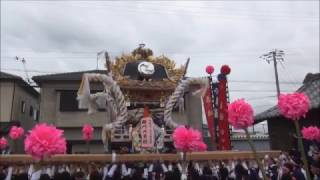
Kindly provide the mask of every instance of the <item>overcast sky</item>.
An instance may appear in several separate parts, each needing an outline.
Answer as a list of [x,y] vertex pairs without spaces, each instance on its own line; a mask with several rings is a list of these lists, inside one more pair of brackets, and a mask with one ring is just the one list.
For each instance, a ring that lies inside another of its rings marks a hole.
[[[1,71],[25,76],[21,62],[15,61],[14,56],[24,57],[27,61],[26,66],[30,76],[58,72],[89,70],[96,68],[96,53],[102,50],[107,50],[113,58],[123,52],[129,52],[143,42],[154,51],[155,55],[167,55],[179,64],[183,64],[189,56],[191,60],[187,76],[205,76],[205,66],[211,63],[216,69],[215,75],[219,70],[221,65],[228,64],[232,69],[229,79],[231,99],[244,98],[252,104],[256,113],[263,111],[275,104],[276,95],[273,66],[258,57],[276,48],[285,51],[284,63],[278,67],[281,90],[285,92],[291,92],[297,89],[308,72],[319,73],[319,1],[265,1],[261,2],[247,1],[224,1],[186,2],[176,1],[172,2],[160,1],[147,2],[141,1],[132,2],[98,1],[60,1],[56,2],[36,1],[1,1]],[[101,61],[98,68],[104,68]]]

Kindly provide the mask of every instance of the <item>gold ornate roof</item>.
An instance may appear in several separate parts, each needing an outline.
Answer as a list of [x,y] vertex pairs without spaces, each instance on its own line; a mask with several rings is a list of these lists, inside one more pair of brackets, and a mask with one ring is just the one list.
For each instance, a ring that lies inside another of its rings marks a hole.
[[163,55],[157,57],[153,57],[153,53],[152,50],[140,45],[140,47],[136,48],[132,53],[128,54],[123,54],[119,57],[115,57],[115,60],[111,66],[113,75],[115,79],[119,82],[119,81],[128,80],[127,77],[123,77],[123,72],[126,64],[130,62],[133,62],[141,60],[145,60],[154,63],[159,64],[165,67],[168,74],[170,80],[176,83],[177,81],[181,79],[185,72],[185,66],[183,65],[179,67],[176,67],[176,63],[174,61],[167,57]]

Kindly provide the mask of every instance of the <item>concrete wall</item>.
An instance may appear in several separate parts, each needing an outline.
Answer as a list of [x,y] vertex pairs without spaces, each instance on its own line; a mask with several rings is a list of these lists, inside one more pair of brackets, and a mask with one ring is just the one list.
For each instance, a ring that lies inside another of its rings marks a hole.
[[0,84],[0,122],[9,122],[11,119],[11,112],[13,95],[14,83],[12,82],[5,82],[1,81]]
[[70,83],[50,83],[42,84],[41,89],[41,98],[42,100],[40,104],[41,111],[40,112],[40,121],[46,122],[54,124],[59,127],[82,127],[84,123],[90,123],[96,127],[100,127],[104,124],[111,121],[107,119],[106,112],[98,112],[92,115],[88,115],[87,111],[62,112],[60,112],[60,94],[59,90],[73,90],[77,91],[80,85],[80,82],[72,82]]
[[[87,111],[61,112],[60,109],[60,96],[61,92],[58,90],[75,90],[77,91],[80,85],[80,82],[67,82],[65,83],[62,82],[58,83],[45,83],[41,85],[40,121],[50,123],[64,130],[64,134],[68,142],[68,146],[72,149],[72,153],[82,153],[86,151],[86,146],[82,138],[82,127],[84,123],[90,123],[95,127],[93,141],[95,142],[90,145],[90,153],[103,153],[103,147],[101,139],[101,126],[111,121],[106,118],[108,117],[106,112],[98,112],[92,115],[88,115]],[[97,86],[93,86],[93,89],[97,89],[102,87]]]
[[[190,93],[188,93],[185,100],[186,102],[186,112],[185,110],[186,116],[186,121],[191,127],[200,131],[202,131],[202,126],[203,122],[202,115],[202,106],[201,97],[197,95],[192,95],[191,91]],[[194,90],[194,87],[190,87],[191,90]]]
[[[85,143],[82,139],[82,128],[63,128],[64,130],[64,135],[68,142],[69,147],[71,147],[71,152],[74,153],[82,153],[87,152],[87,147]],[[90,143],[90,153],[104,153],[104,150],[103,145],[101,139],[101,128],[99,127],[95,127],[93,137]]]
[[[86,153],[86,155],[88,151],[87,149],[87,145],[85,143],[81,142],[74,142],[70,141],[70,142],[72,145],[72,153]],[[89,146],[89,150],[90,154],[103,154],[104,152],[103,147],[101,143],[102,142],[90,142]]]
[[[232,146],[232,150],[240,150],[238,151],[246,150],[250,150],[251,152],[251,149],[249,145],[247,140],[232,140],[231,142]],[[270,150],[270,144],[268,139],[264,139],[266,140],[253,140],[253,142],[256,148],[256,150]]]
[[95,127],[100,127],[107,123],[109,123],[112,121],[109,119],[107,119],[107,112],[103,111],[104,112],[99,112],[89,115],[87,111],[64,112],[59,111],[60,100],[60,93],[62,92],[56,92],[57,96],[56,97],[56,105],[55,109],[56,115],[56,125],[59,127],[81,127],[86,123],[90,123]]
[[56,116],[56,109],[57,103],[56,105],[57,94],[56,89],[53,87],[48,87],[45,85],[44,84],[41,88],[40,93],[40,117],[39,121],[41,122],[45,122],[56,125],[56,120],[55,122]]

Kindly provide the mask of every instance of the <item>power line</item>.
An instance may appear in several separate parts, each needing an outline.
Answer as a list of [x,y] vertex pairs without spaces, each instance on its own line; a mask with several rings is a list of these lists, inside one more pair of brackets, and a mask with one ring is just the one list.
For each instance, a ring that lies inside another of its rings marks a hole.
[[[274,81],[262,81],[246,80],[230,80],[227,82],[238,83],[258,83],[269,84],[273,84],[276,82]],[[302,83],[298,81],[282,81],[279,83],[284,84],[290,84],[301,85]]]
[[249,98],[251,97],[247,98],[244,99],[249,100],[251,100],[249,101],[256,100],[263,100],[269,98],[274,98],[278,96],[272,95],[268,96],[267,96],[253,97]]
[[[290,17],[282,16],[284,17],[278,16],[273,17],[268,14],[264,16],[254,15],[249,14],[244,16],[240,14],[233,14],[229,12],[224,14],[218,13],[220,14],[214,14],[217,12],[213,11],[208,11],[206,15],[202,12],[196,12],[192,11],[188,13],[187,14],[187,15],[202,16],[200,17],[207,18],[214,17],[219,18],[223,18],[226,20],[228,19],[233,20],[241,18],[249,18],[254,17],[254,20],[286,20],[307,21],[311,21],[318,20],[313,18],[311,19],[301,18],[299,19]],[[177,15],[186,14],[185,11],[181,11],[169,10],[168,8],[164,9],[153,9],[151,8],[137,9],[137,7],[119,6],[114,6],[114,4],[110,5],[106,4],[97,6],[83,6],[75,4],[67,4],[67,5],[72,7],[87,8],[85,9],[91,8],[100,9],[104,11],[102,12],[111,12],[109,11],[105,11],[106,7],[109,7],[112,11],[116,8],[122,8],[123,11],[114,11],[114,12],[123,14],[124,13],[153,13],[151,14],[157,13],[171,15]],[[34,5],[30,4],[35,2],[31,2],[27,4],[25,5],[32,5],[34,8]],[[59,5],[57,4],[45,4],[50,6],[55,5]],[[35,4],[38,5],[40,4]]]
[[[260,81],[252,80],[230,80],[227,82],[234,83],[240,83],[257,84],[261,84],[259,83],[266,84],[273,84],[276,82],[272,81],[264,81],[258,80]],[[33,69],[29,69],[28,72],[45,73],[64,73],[64,71],[44,71]],[[287,84],[300,85],[303,83],[299,82],[284,81],[279,83],[283,84]],[[24,72],[24,71],[20,69],[10,68],[1,68],[2,70],[13,71],[19,71]]]
[[[275,14],[275,13],[269,10],[269,11],[265,13],[260,11],[248,11],[248,9],[243,9],[235,8],[231,9],[225,6],[194,6],[196,5],[190,6],[180,5],[176,6],[171,4],[163,4],[157,3],[159,4],[154,4],[156,6],[152,6],[155,8],[159,8],[157,9],[150,9],[150,7],[147,9],[154,10],[164,10],[157,7],[164,7],[166,12],[167,11],[169,10],[168,7],[179,8],[184,8],[184,10],[189,9],[194,9],[198,8],[203,9],[207,9],[211,11],[203,11],[212,13],[213,11],[212,10],[220,9],[221,10],[228,12],[228,14],[235,12],[238,13],[243,13],[251,15],[251,14],[256,15],[261,15],[269,17],[275,15],[277,15],[277,18],[282,15],[282,16],[291,18],[295,16],[285,16],[289,14],[284,14],[282,8],[280,12],[280,14]],[[133,4],[136,6],[131,6],[127,3],[120,6],[118,6],[114,3],[110,4],[101,4],[97,5],[91,4],[87,4],[84,6],[80,6],[76,4],[67,4],[71,6],[82,7],[88,7],[101,8],[110,7],[115,8],[113,7],[122,8],[131,8],[137,10],[137,5],[145,5],[149,6],[153,4],[144,3],[145,2],[140,2],[137,4]],[[306,17],[296,16],[294,17],[301,18],[313,18],[309,16]],[[178,10],[176,9],[169,9],[172,10]],[[198,14],[198,11],[194,12]],[[297,13],[293,14],[296,15],[296,14]]]
[[279,61],[281,66],[284,71],[287,76],[288,74],[289,79],[295,81],[298,79],[294,78],[294,76],[288,71],[287,70],[284,65],[282,61]]

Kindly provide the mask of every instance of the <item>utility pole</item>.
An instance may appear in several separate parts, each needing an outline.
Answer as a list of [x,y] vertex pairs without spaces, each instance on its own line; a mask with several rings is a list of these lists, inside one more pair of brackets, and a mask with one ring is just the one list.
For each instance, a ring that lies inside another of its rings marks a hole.
[[280,95],[280,89],[278,75],[277,65],[277,61],[284,61],[283,57],[282,56],[284,55],[284,51],[275,49],[275,50],[269,52],[259,57],[265,60],[270,64],[270,61],[274,61],[273,62],[274,67],[275,75],[276,82],[277,94],[278,99]]

